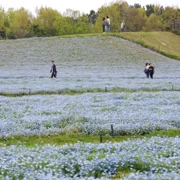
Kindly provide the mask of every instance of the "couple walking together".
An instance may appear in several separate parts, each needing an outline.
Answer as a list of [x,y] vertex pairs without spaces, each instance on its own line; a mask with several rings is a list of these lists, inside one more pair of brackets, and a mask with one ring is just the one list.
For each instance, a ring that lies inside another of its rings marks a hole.
[[147,78],[149,78],[149,75],[152,80],[153,78],[154,72],[154,68],[152,64],[148,63],[146,63],[145,66],[144,73],[145,73]]
[[108,16],[106,18],[104,17],[103,16],[102,23],[103,32],[110,32],[110,19]]

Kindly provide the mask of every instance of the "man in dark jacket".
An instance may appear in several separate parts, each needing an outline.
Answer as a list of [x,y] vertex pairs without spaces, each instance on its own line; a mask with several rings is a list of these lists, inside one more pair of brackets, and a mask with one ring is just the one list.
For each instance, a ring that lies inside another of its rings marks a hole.
[[52,67],[50,71],[51,74],[52,72],[51,77],[51,78],[55,77],[56,78],[57,73],[56,68],[56,64],[55,66],[54,61],[50,61],[52,62]]
[[152,79],[153,79],[154,71],[154,67],[151,63],[149,66],[149,74],[151,78]]

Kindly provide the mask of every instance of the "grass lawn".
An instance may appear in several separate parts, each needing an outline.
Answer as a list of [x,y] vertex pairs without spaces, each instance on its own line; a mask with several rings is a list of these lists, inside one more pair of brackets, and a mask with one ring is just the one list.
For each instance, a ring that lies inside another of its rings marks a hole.
[[171,58],[177,59],[180,60],[180,36],[174,34],[170,32],[122,32],[124,33],[114,34],[115,36],[119,36],[123,38],[134,42],[142,45],[158,52]]
[[[20,144],[24,144],[28,147],[32,147],[36,146],[36,144],[42,145],[47,144],[54,144],[58,145],[71,144],[79,142],[94,143],[100,143],[100,136],[96,135],[91,135],[71,134],[63,134],[61,135],[44,137],[30,136],[26,137],[18,136],[12,137],[6,140],[6,139],[1,138],[0,141],[0,146],[6,145],[7,146],[14,145],[20,143]],[[176,129],[178,130],[157,131],[155,131],[149,134],[141,135],[136,135],[132,136],[132,135],[119,136],[115,136],[113,137],[109,135],[102,136],[102,143],[109,142],[119,142],[126,141],[130,139],[140,139],[144,137],[148,137],[150,138],[154,136],[158,136],[162,137],[166,136],[167,137],[175,137],[180,136],[180,129]]]

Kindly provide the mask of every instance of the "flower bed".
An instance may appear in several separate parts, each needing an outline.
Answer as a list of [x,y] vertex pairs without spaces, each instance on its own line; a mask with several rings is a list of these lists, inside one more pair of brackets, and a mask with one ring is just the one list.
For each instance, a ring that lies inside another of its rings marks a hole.
[[48,179],[59,179],[64,178],[71,179],[93,179],[95,178],[108,179],[114,176],[118,172],[124,171],[133,172],[128,175],[124,175],[124,179],[137,179],[141,178],[146,179],[169,179],[178,179],[180,172],[179,168],[180,154],[180,143],[179,145],[180,138],[167,138],[153,137],[149,139],[145,138],[141,140],[131,140],[120,143],[109,143],[109,142],[102,144],[80,143],[72,145],[65,145],[60,147],[49,145],[40,146],[38,145],[33,148],[28,148],[22,145],[18,145],[7,147],[0,147],[0,178],[9,179]]
[[91,93],[79,95],[43,95],[16,97],[1,97],[0,108],[2,113],[1,113],[0,136],[3,137],[9,137],[15,135],[19,135],[26,136],[35,135],[39,136],[43,135],[53,135],[57,133],[71,133],[76,132],[86,134],[110,134],[111,124],[114,126],[114,135],[131,135],[151,133],[156,130],[160,130],[175,129],[180,127],[180,113],[179,109],[180,101],[180,92],[141,92],[131,93],[125,92],[123,93]]

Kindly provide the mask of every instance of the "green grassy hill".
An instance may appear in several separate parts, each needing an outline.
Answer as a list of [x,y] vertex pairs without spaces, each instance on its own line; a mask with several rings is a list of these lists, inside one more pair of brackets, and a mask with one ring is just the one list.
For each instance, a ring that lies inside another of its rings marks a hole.
[[123,38],[134,42],[142,45],[146,47],[156,51],[166,56],[171,58],[180,60],[180,36],[174,34],[169,32],[122,32],[124,33],[114,34],[113,35],[122,37]]

